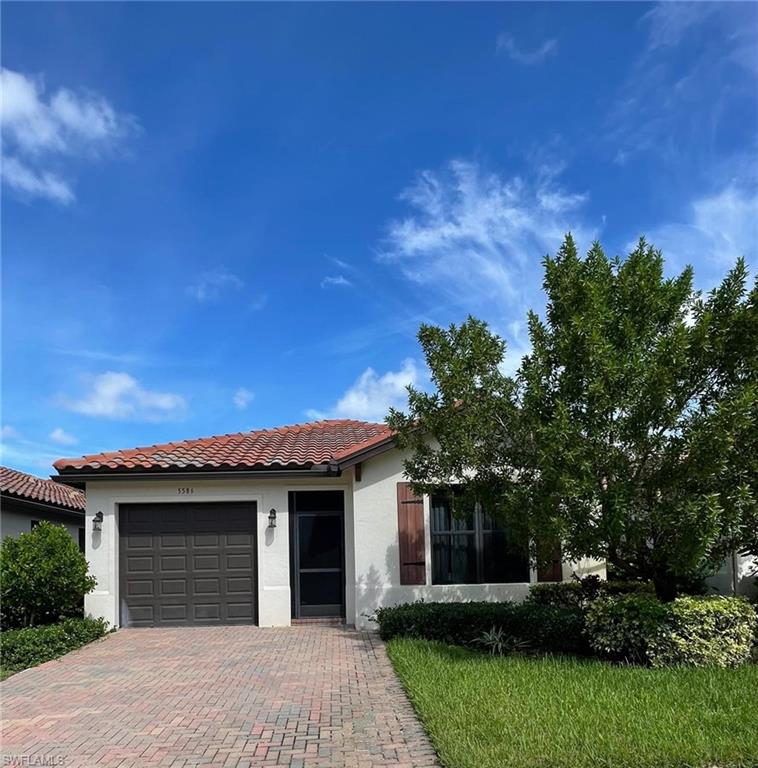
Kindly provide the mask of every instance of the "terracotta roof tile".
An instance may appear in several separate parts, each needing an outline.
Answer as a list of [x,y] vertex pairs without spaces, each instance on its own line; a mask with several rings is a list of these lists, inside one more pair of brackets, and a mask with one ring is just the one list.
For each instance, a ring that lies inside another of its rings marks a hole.
[[53,465],[61,473],[73,473],[81,471],[184,469],[204,470],[223,469],[271,469],[304,468],[345,459],[360,451],[388,440],[392,433],[386,425],[352,420],[326,420],[310,423],[189,440],[57,460]]
[[41,478],[6,467],[0,467],[0,492],[21,499],[58,506],[69,510],[84,511],[86,507],[85,496],[82,492],[50,480]]

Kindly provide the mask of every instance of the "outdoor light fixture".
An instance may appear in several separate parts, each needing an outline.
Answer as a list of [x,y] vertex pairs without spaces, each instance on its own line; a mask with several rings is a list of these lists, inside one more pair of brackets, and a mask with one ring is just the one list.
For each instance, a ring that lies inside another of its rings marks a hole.
[[268,517],[269,523],[268,528],[276,528],[276,518],[277,514],[276,509],[272,508],[269,513]]
[[103,511],[98,511],[93,518],[92,527],[93,531],[101,531],[102,529],[103,515]]

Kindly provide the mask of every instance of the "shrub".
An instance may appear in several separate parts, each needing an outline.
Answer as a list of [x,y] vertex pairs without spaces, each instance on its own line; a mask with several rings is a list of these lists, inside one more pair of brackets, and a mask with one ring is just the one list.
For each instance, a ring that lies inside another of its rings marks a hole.
[[705,597],[681,597],[668,606],[668,629],[650,645],[650,661],[653,666],[684,664],[694,666],[716,665],[722,667],[738,666],[749,659],[756,628],[756,611],[745,598]]
[[9,537],[4,538],[0,547],[0,568],[2,620],[3,627],[24,626],[54,622],[60,618],[81,615],[83,596],[93,589],[96,583],[94,578],[88,574],[88,565],[86,559],[64,527],[43,521],[30,532],[21,534],[17,538]]
[[102,619],[85,618],[83,619],[67,619],[55,624],[4,631],[0,635],[0,664],[5,671],[18,671],[54,659],[105,635],[108,630],[108,624]]
[[666,606],[653,595],[631,595],[627,596],[601,598],[589,604],[585,612],[586,633],[591,647],[598,655],[618,661],[629,661],[637,663],[648,663],[648,644],[664,631],[667,614]]
[[663,603],[651,596],[633,595],[631,596],[602,598],[591,603],[586,610],[586,631],[590,647],[600,655],[612,659],[660,666],[675,665],[705,666],[712,665],[725,667],[738,665],[748,660],[756,625],[755,611],[744,598],[706,597],[681,597],[670,603]]
[[528,603],[496,602],[458,602],[454,603],[416,602],[378,609],[375,615],[381,637],[386,641],[395,637],[407,637],[434,640],[450,644],[477,646],[482,635],[500,629],[503,635],[512,638],[514,643],[527,645],[534,650],[561,653],[583,653],[588,650],[584,634],[582,612],[575,608],[565,608]]
[[654,587],[652,582],[639,581],[604,580],[592,575],[581,579],[566,582],[544,583],[535,584],[530,589],[526,602],[570,608],[583,608],[592,601],[601,597],[626,594],[654,594]]

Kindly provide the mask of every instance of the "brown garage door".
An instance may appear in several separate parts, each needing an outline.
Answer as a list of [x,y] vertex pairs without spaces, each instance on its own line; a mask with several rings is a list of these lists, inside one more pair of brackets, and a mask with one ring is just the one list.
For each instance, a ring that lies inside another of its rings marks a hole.
[[245,503],[123,504],[119,506],[121,625],[131,627],[236,624],[255,623],[255,535],[256,505],[252,502]]

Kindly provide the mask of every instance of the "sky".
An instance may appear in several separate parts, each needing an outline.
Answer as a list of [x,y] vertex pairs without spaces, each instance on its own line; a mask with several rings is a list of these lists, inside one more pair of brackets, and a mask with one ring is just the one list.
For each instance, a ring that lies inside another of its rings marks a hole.
[[527,309],[543,309],[541,261],[571,230],[583,250],[598,238],[609,254],[626,254],[642,233],[663,251],[671,275],[692,263],[698,288],[711,289],[740,255],[758,265],[758,3],[255,4],[251,3],[5,3],[2,16],[2,463],[45,477],[61,457],[328,418],[382,420],[389,406],[403,406],[406,385],[429,386],[416,336],[420,323],[457,324],[473,313],[506,338],[511,371],[529,347],[525,323]]

